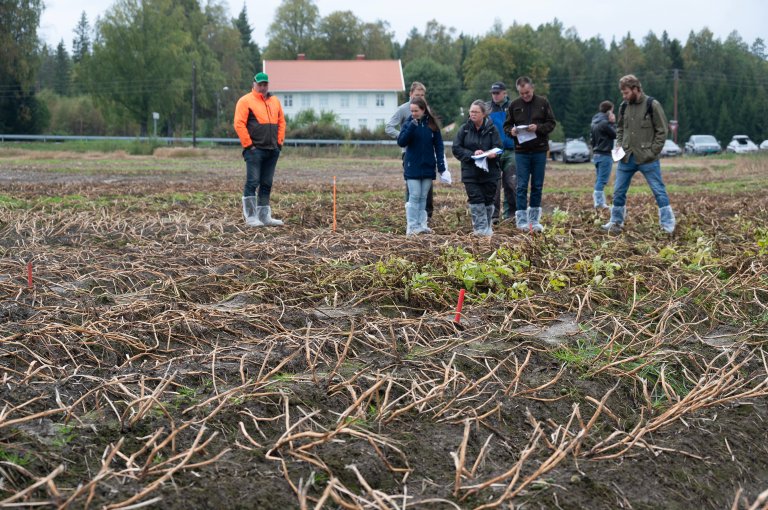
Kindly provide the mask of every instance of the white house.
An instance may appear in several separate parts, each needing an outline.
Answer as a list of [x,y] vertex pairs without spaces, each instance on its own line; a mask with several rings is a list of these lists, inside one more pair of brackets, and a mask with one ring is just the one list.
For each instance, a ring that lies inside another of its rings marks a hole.
[[384,125],[398,107],[398,93],[405,90],[401,62],[397,60],[366,60],[361,55],[355,60],[306,60],[300,54],[298,60],[265,60],[262,65],[270,80],[270,91],[280,99],[286,116],[293,117],[303,110],[313,109],[318,114],[323,111],[331,111],[337,114],[340,124],[351,129],[365,128],[372,130]]

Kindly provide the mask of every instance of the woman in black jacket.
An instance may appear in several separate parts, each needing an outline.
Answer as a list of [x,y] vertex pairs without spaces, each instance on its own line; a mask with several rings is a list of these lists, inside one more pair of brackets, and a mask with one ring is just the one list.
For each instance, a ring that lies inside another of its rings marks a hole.
[[486,236],[492,236],[492,218],[494,210],[494,201],[496,190],[500,176],[499,160],[496,153],[490,153],[486,157],[477,159],[473,158],[493,149],[501,148],[501,137],[493,122],[487,117],[488,113],[485,102],[481,100],[475,100],[471,105],[469,111],[469,120],[459,128],[452,146],[453,155],[461,162],[461,179],[464,184],[467,195],[475,235]]

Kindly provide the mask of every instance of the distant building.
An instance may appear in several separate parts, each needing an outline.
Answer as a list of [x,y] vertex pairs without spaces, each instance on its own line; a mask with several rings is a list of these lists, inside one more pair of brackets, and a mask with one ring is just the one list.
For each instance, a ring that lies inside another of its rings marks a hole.
[[264,60],[263,68],[270,78],[270,91],[278,96],[287,117],[294,117],[301,111],[311,109],[318,113],[330,110],[337,115],[340,124],[351,129],[365,128],[372,130],[384,125],[398,107],[398,93],[405,90],[401,62],[397,60],[365,60],[361,54],[354,60],[307,60],[300,54],[296,60]]

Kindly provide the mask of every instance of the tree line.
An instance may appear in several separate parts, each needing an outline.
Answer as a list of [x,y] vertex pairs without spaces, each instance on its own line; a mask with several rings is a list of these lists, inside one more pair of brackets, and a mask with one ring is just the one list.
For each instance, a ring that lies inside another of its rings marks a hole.
[[413,27],[402,44],[396,41],[387,21],[363,21],[350,11],[335,11],[322,18],[314,0],[283,0],[268,30],[266,48],[255,44],[245,5],[235,19],[229,18],[225,4],[213,0],[202,6],[198,0],[117,0],[92,26],[84,12],[73,32],[71,55],[63,40],[55,47],[39,42],[37,34],[42,6],[41,0],[0,0],[0,133],[108,134],[151,135],[152,112],[159,112],[158,135],[179,136],[191,134],[194,102],[198,136],[232,136],[231,117],[236,99],[247,90],[263,59],[294,59],[301,53],[308,59],[352,59],[363,53],[367,59],[401,59],[407,87],[414,79],[426,84],[428,101],[445,123],[460,120],[473,99],[489,99],[489,84],[503,80],[514,98],[514,79],[525,74],[533,78],[537,92],[547,96],[560,123],[555,138],[586,136],[598,104],[606,98],[619,104],[618,78],[628,73],[637,74],[647,93],[659,100],[672,120],[677,87],[678,141],[696,133],[713,134],[725,143],[735,133],[746,134],[758,141],[768,138],[768,63],[763,39],[747,43],[735,31],[722,41],[707,29],[690,32],[686,42],[650,32],[638,41],[630,34],[608,43],[599,37],[584,39],[557,20],[534,27],[518,23],[505,27],[498,20],[484,36],[470,36],[432,20],[425,23],[423,31]]

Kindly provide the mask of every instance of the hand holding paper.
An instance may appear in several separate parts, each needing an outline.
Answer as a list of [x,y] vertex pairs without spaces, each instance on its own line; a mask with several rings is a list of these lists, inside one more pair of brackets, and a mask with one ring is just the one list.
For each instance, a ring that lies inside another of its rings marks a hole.
[[485,158],[491,154],[495,154],[498,155],[504,152],[501,148],[494,148],[479,154],[470,156],[474,159],[478,160],[482,158]]
[[452,177],[449,169],[446,166],[446,170],[443,173],[439,174],[439,181],[445,184],[450,185],[452,184]]
[[625,155],[626,154],[624,150],[621,146],[616,146],[612,151],[612,158],[614,162],[617,162],[621,160]]
[[535,132],[528,131],[528,125],[519,125],[515,127],[517,134],[517,140],[521,144],[536,138]]

